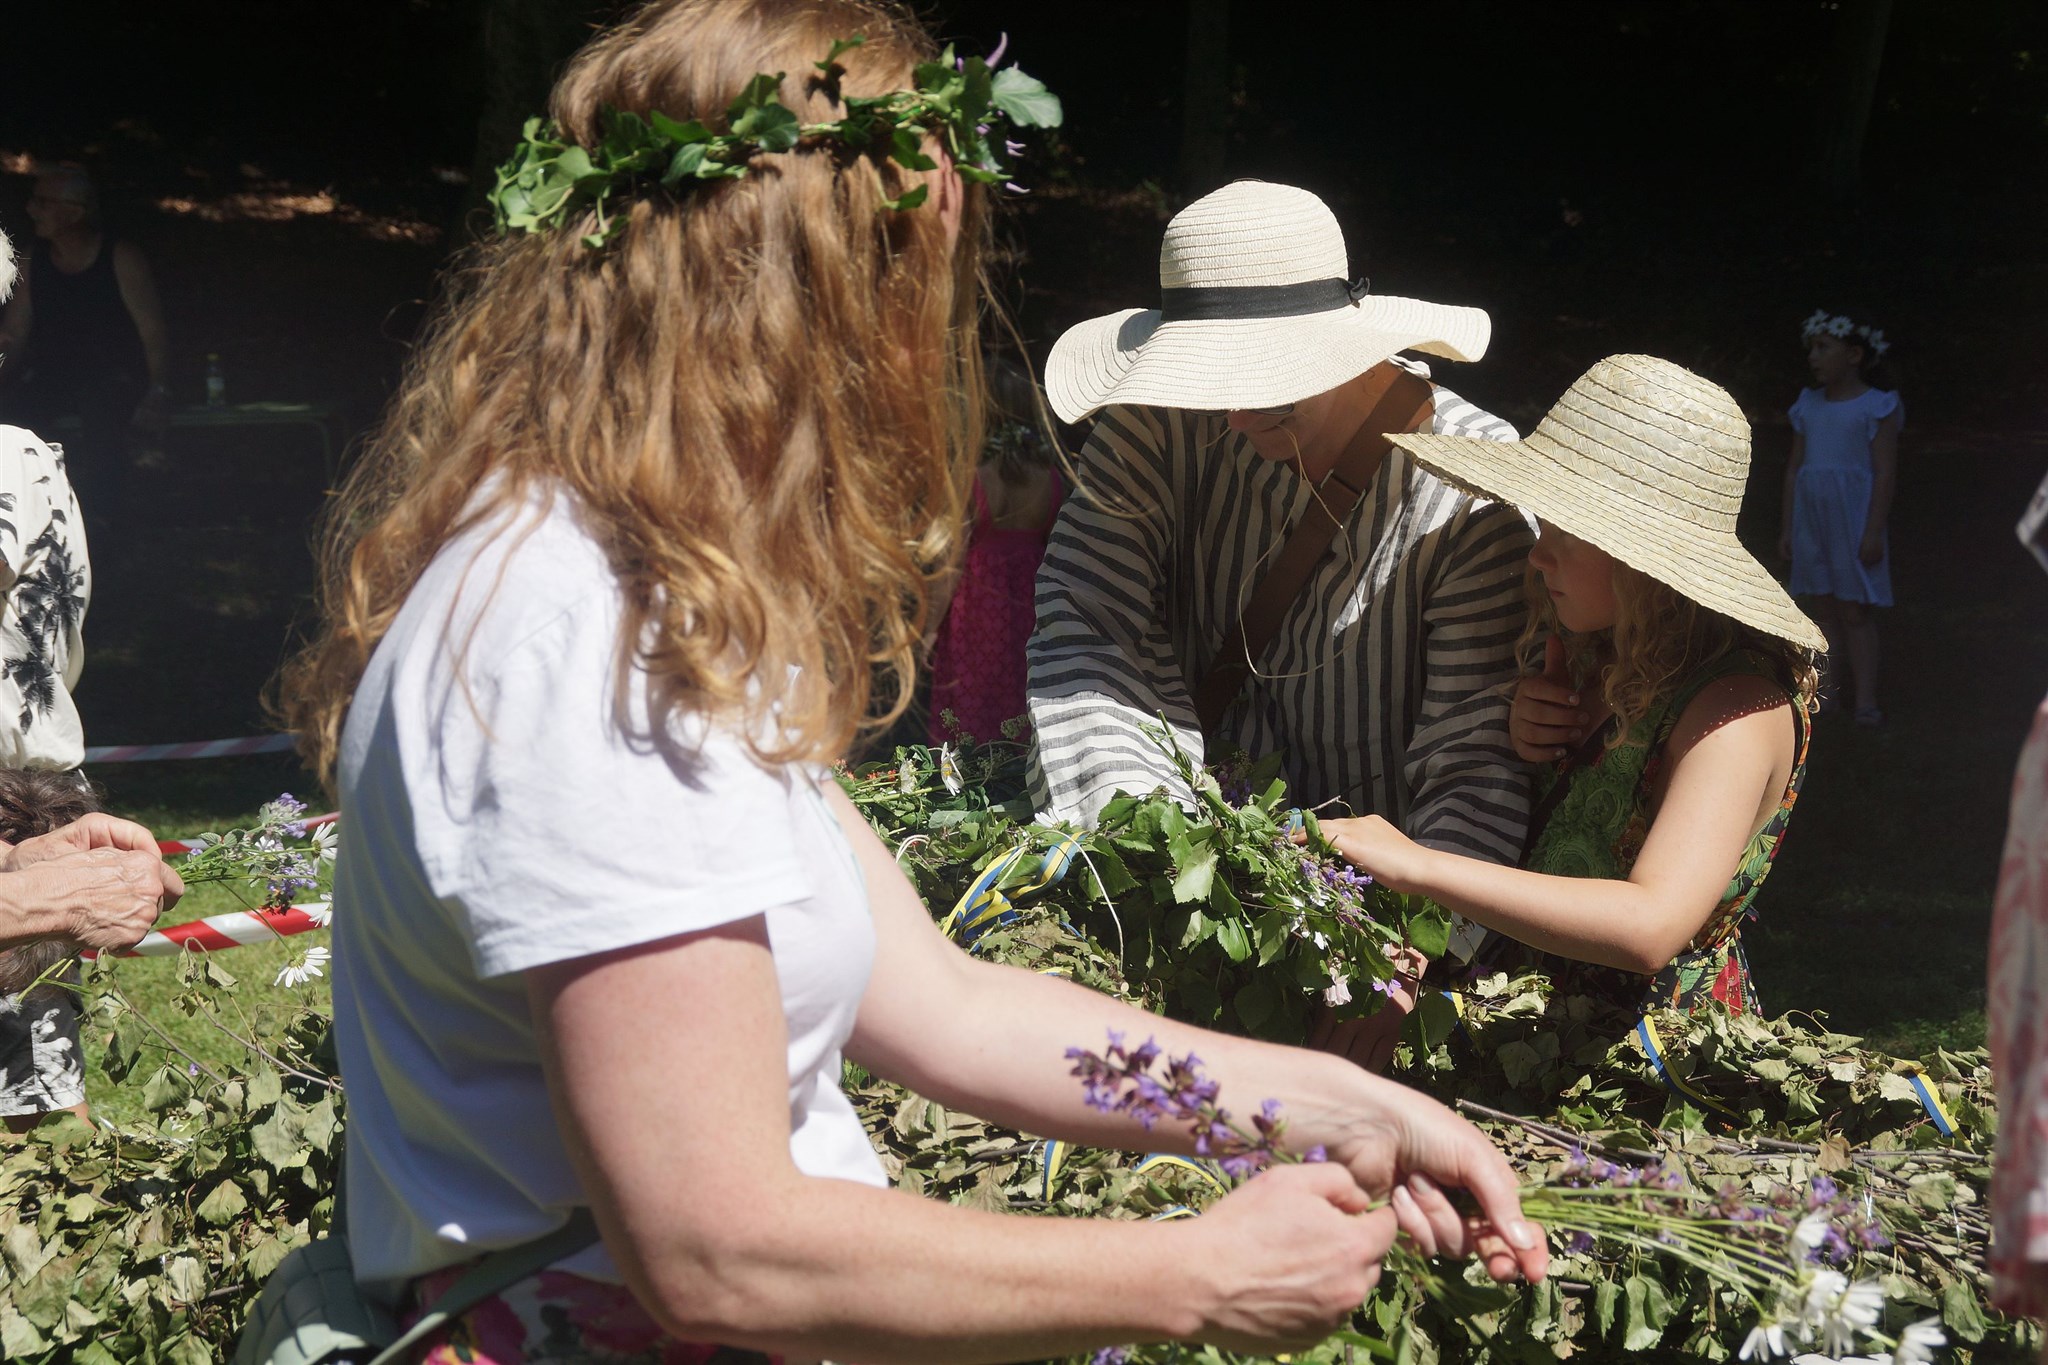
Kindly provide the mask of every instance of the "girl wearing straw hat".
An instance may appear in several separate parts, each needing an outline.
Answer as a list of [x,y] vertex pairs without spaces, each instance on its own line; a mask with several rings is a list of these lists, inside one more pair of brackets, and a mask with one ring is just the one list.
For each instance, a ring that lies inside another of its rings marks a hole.
[[1542,534],[1530,557],[1533,614],[1523,650],[1543,638],[1547,673],[1582,689],[1588,734],[1543,783],[1524,866],[1511,869],[1417,845],[1379,817],[1323,823],[1345,856],[1397,891],[1426,894],[1512,941],[1481,953],[1492,967],[1516,956],[1542,965],[1574,990],[1689,1010],[1712,998],[1738,1013],[1759,1008],[1738,934],[1785,830],[1803,777],[1821,633],[1738,541],[1734,529],[1749,465],[1749,425],[1726,391],[1665,360],[1616,355],[1588,370],[1519,447],[1433,435],[1395,435],[1394,441],[1449,483],[1520,506],[1538,519]]

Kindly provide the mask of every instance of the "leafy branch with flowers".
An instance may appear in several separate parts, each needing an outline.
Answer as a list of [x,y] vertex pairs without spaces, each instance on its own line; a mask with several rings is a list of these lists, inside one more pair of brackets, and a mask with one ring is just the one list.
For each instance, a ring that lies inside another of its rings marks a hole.
[[[1426,993],[1397,1048],[1395,1075],[1457,1105],[1504,1148],[1527,1181],[1526,1207],[1553,1230],[1554,1275],[1542,1285],[1507,1288],[1402,1261],[1346,1333],[1295,1360],[1342,1361],[1392,1350],[1413,1361],[1629,1356],[1654,1349],[1673,1359],[1726,1360],[1856,1349],[1898,1365],[1926,1360],[1940,1335],[1951,1359],[2001,1359],[2034,1341],[2031,1330],[1985,1308],[1983,1203],[1997,1115],[1982,1050],[1907,1060],[1878,1053],[1809,1019],[1657,1013],[1666,1065],[1693,1093],[1675,1092],[1632,1039],[1636,1017],[1588,997],[1561,995],[1544,977],[1500,975],[1469,983],[1457,999]],[[1039,850],[1078,833],[1070,875],[1010,906],[1010,916],[972,945],[977,954],[1074,979],[1173,1018],[1296,1042],[1309,1010],[1330,1006],[1338,977],[1358,987],[1340,1009],[1372,1007],[1373,949],[1443,932],[1434,910],[1346,880],[1331,859],[1284,841],[1290,821],[1270,764],[1181,771],[1185,793],[1121,798],[1087,834],[1032,824],[1017,750],[1002,745],[941,750],[909,745],[840,779],[940,914],[990,862],[1021,842]],[[1274,1159],[1284,1116],[1261,1105],[1249,1121],[1200,1134],[1211,1155],[1194,1161],[1062,1148],[962,1116],[849,1068],[848,1086],[893,1178],[925,1196],[1012,1212],[1142,1218],[1191,1216],[1226,1192],[1235,1176]],[[1219,1097],[1192,1078],[1190,1063],[1115,1039],[1104,1052],[1075,1051],[1085,1102],[1140,1105],[1164,1121],[1194,1123]],[[1238,1007],[1274,927],[1287,931],[1266,967],[1286,1010]],[[1102,1359],[1225,1361],[1217,1350],[1135,1346]],[[1940,1098],[1959,1131],[1944,1137],[1918,1097],[1915,1080]],[[1233,902],[1248,952],[1234,959],[1221,924]]]

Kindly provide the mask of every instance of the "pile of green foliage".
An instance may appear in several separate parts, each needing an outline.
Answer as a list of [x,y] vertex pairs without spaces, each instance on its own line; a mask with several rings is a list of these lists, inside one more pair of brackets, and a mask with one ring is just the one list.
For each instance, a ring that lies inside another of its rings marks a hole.
[[[1902,1062],[1808,1021],[1659,1013],[1654,1020],[1670,1072],[1698,1101],[1674,1092],[1632,1039],[1636,1019],[1586,997],[1558,995],[1543,978],[1493,976],[1417,1009],[1395,1058],[1397,1076],[1465,1109],[1536,1183],[1565,1170],[1572,1154],[1681,1171],[1691,1187],[1769,1203],[1825,1177],[1885,1227],[1891,1246],[1858,1253],[1853,1272],[1882,1279],[1896,1324],[1939,1312],[1960,1360],[2017,1358],[2032,1337],[1984,1307],[1985,1188],[1996,1113],[1982,1050]],[[1292,818],[1270,773],[1184,773],[1199,802],[1192,812],[1161,796],[1118,799],[1088,834],[1032,823],[1014,748],[997,744],[958,752],[913,746],[840,778],[942,921],[978,955],[1070,979],[1166,1015],[1280,1041],[1301,1042],[1314,1009],[1367,1013],[1394,944],[1441,953],[1447,922],[1435,907],[1357,886],[1325,852],[1288,841]],[[158,1131],[114,1134],[56,1118],[0,1159],[0,1346],[9,1360],[193,1365],[226,1359],[255,1289],[288,1248],[329,1230],[343,1110],[333,1065],[316,1046],[327,1020],[315,1010],[261,1033],[236,1008],[234,980],[214,959],[186,958],[177,1007],[236,1038],[243,1064],[202,1066],[120,992],[118,963],[95,965],[95,1034],[109,1072],[143,1085]],[[1710,1277],[1662,1255],[1560,1247],[1552,1279],[1538,1288],[1389,1275],[1347,1334],[1295,1359],[1322,1363],[1390,1353],[1407,1360],[1732,1359],[1753,1320],[1742,1301]],[[1193,1216],[1229,1186],[1207,1163],[1058,1147],[961,1115],[848,1067],[847,1086],[892,1178],[922,1196],[1022,1214],[1143,1218]],[[1959,1126],[1953,1139],[1937,1133],[1908,1075],[1916,1065]],[[948,915],[991,864],[1020,849],[972,916]],[[1236,1359],[1212,1350],[1136,1347],[1132,1361]]]

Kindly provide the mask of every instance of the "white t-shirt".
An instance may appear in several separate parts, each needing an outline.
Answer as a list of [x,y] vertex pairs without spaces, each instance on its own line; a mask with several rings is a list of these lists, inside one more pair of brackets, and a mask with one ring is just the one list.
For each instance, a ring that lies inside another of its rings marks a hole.
[[[871,970],[875,939],[862,875],[811,770],[760,768],[730,732],[698,724],[694,738],[649,732],[643,675],[635,673],[623,724],[614,702],[622,597],[606,560],[563,496],[530,505],[449,542],[424,572],[371,660],[348,714],[339,764],[343,829],[335,892],[333,980],[336,1036],[349,1104],[346,1180],[350,1245],[359,1282],[388,1300],[416,1275],[547,1234],[587,1201],[564,1150],[540,1067],[523,971],[764,914],[787,1017],[791,1156],[803,1173],[883,1186],[887,1180],[840,1085],[841,1055]],[[602,1245],[561,1263],[578,1274],[619,1279]]]
[[82,724],[71,696],[83,666],[82,628],[90,598],[91,581],[84,527],[59,447],[19,427],[0,425],[0,767],[76,768],[84,752]]

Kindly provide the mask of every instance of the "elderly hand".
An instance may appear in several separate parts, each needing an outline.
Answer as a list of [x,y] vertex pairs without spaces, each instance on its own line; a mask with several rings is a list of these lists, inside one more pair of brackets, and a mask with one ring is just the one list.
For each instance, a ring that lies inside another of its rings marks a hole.
[[[1374,1076],[1359,1078],[1371,1087],[1367,1106],[1341,1125],[1342,1135],[1328,1147],[1331,1161],[1342,1163],[1366,1192],[1388,1195],[1400,1227],[1425,1257],[1477,1255],[1495,1280],[1541,1279],[1547,1270],[1549,1253],[1542,1231],[1522,1215],[1515,1172],[1498,1149],[1478,1128],[1437,1102],[1396,1083]],[[1466,1189],[1479,1206],[1477,1215],[1462,1214],[1445,1195],[1446,1187]]]
[[[154,833],[138,823],[94,811],[52,832],[30,838],[0,853],[0,872],[17,871],[39,861],[94,849],[116,849],[151,854],[161,860]],[[184,888],[179,884],[173,898]]]
[[0,853],[0,945],[51,938],[69,939],[93,949],[123,949],[142,939],[160,915],[181,897],[185,888],[180,878],[163,860],[150,831],[137,823],[95,812],[49,834],[35,836]]

